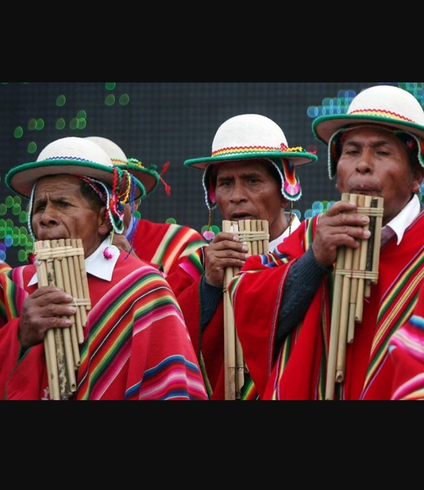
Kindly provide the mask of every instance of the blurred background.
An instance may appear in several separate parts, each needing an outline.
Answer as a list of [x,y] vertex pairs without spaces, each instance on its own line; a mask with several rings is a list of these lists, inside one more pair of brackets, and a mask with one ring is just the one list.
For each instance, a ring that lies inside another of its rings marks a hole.
[[[363,89],[378,84],[397,85],[411,92],[424,106],[424,82],[0,82],[0,253],[0,258],[14,267],[27,262],[28,253],[32,251],[32,240],[27,231],[27,201],[13,194],[5,185],[4,178],[10,168],[23,163],[35,161],[43,148],[53,140],[68,136],[101,136],[111,139],[122,148],[128,158],[137,158],[147,167],[154,165],[160,173],[166,163],[171,163],[163,178],[171,187],[171,196],[167,196],[162,184],[143,202],[140,210],[143,217],[158,222],[170,220],[201,230],[208,220],[202,185],[202,170],[184,167],[184,160],[211,156],[212,141],[219,126],[230,117],[246,113],[256,113],[272,118],[283,130],[290,146],[301,146],[311,152],[317,152],[319,159],[317,163],[298,169],[304,195],[295,205],[295,211],[303,218],[326,209],[339,195],[328,176],[326,147],[314,139],[311,127],[313,119],[324,114],[345,113],[352,98]],[[213,224],[221,227],[222,218],[216,209],[213,215]]]

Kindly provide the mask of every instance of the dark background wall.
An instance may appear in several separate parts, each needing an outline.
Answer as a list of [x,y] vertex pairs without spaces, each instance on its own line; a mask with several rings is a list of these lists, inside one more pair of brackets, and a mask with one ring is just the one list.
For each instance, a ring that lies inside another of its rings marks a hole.
[[[326,147],[314,139],[311,129],[312,119],[319,115],[336,111],[345,112],[350,99],[364,88],[378,84],[398,85],[411,91],[423,105],[423,82],[86,82],[0,82],[0,258],[15,266],[25,262],[32,243],[26,231],[26,200],[19,200],[4,184],[4,176],[10,168],[25,162],[35,161],[41,150],[53,140],[67,136],[101,136],[111,139],[121,147],[128,157],[139,158],[147,167],[154,163],[160,171],[165,161],[172,163],[163,177],[172,188],[171,198],[167,196],[162,185],[145,200],[141,210],[144,217],[156,221],[164,221],[171,218],[200,230],[207,222],[207,213],[201,184],[202,170],[185,168],[183,163],[186,159],[210,156],[212,141],[218,127],[228,118],[245,113],[258,113],[273,119],[283,130],[290,146],[302,146],[310,151],[318,151],[319,162],[297,170],[303,187],[303,196],[295,207],[303,217],[317,202],[334,200],[339,197],[327,175]],[[220,226],[222,219],[216,210],[213,223]]]

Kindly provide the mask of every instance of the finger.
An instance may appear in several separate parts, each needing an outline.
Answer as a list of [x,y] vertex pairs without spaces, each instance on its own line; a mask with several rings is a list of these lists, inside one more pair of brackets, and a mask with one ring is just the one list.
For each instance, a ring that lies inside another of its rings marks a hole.
[[75,299],[70,295],[61,290],[51,292],[47,292],[37,297],[32,295],[32,299],[35,300],[37,305],[41,307],[53,304],[58,305],[64,304],[67,305],[73,303],[75,303]]

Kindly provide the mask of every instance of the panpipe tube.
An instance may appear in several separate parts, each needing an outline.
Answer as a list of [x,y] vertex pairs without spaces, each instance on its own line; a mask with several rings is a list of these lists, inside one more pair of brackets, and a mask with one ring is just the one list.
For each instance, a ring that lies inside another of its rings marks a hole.
[[[59,393],[59,399],[62,400],[67,399],[68,394],[67,392],[69,384],[66,367],[63,333],[61,329],[57,328],[53,329],[55,344],[57,365],[58,369]],[[55,268],[55,259],[50,255],[46,262],[47,266],[48,280],[48,285],[57,286]],[[51,248],[51,243],[48,241],[44,241],[44,248]]]
[[[71,294],[74,298],[78,298],[78,290],[76,278],[76,272],[74,260],[72,255],[67,255],[68,267],[70,274]],[[76,317],[75,317],[78,342],[82,343],[84,339],[83,325],[85,325],[82,308],[77,308]],[[72,249],[72,244],[70,239],[66,239],[65,244],[67,248]]]
[[[338,348],[337,355],[336,377],[336,381],[340,383],[344,381],[344,376],[345,364],[347,335],[348,331],[349,313],[351,282],[351,278],[348,274],[344,274],[343,277],[342,289],[341,306]],[[345,251],[345,256],[343,268],[344,271],[352,270],[353,258],[353,248],[347,247]],[[354,194],[350,194],[346,200],[348,200],[352,203],[357,204],[357,200],[358,196]]]
[[[225,380],[225,400],[236,400],[236,331],[234,321],[234,316],[229,295],[228,286],[235,273],[238,271],[231,267],[225,268],[224,277],[223,299],[224,315],[224,358]],[[235,232],[233,225],[230,221],[223,221],[223,232]]]
[[[70,316],[72,323],[70,331],[71,335],[71,343],[73,351],[73,357],[75,365],[74,369],[78,368],[80,364],[80,357],[79,344],[81,343],[78,339],[76,325],[76,315]],[[69,268],[68,263],[68,259],[65,255],[61,261],[62,273],[64,284],[64,289],[67,293],[72,295],[72,290],[71,286]],[[65,248],[65,241],[66,240],[63,239],[59,240],[59,247]]]
[[[245,373],[247,369],[245,365],[242,348],[238,337],[234,319],[234,314],[228,289],[228,287],[231,281],[239,271],[239,268],[230,267],[225,270],[224,281],[224,350],[225,360],[224,364],[225,370],[225,396],[227,400],[240,399],[243,386],[245,382]],[[246,220],[234,221],[224,220],[222,224],[223,231],[237,234],[242,242],[246,243],[250,254],[257,254],[260,250],[264,253],[269,253],[269,225],[267,221],[263,220]]]
[[[363,306],[365,294],[365,278],[363,274],[358,280],[357,301],[355,311],[355,321],[361,324],[363,316]],[[362,240],[360,246],[361,255],[360,256],[359,271],[365,271],[369,269],[369,259],[372,248],[372,240]],[[363,207],[366,209],[370,208],[372,199],[371,196],[366,196],[363,200]],[[375,223],[370,215],[370,223],[363,228],[366,230],[371,230],[372,234],[374,233]],[[352,343],[354,334],[355,333],[351,332],[350,341]]]
[[[351,343],[353,340],[355,323],[357,303],[359,299],[358,296],[358,284],[360,280],[357,276],[353,276],[351,280],[350,302],[349,313],[349,317],[347,339],[347,343]],[[360,266],[361,255],[363,251],[362,245],[366,241],[362,240],[359,248],[353,250],[353,256],[352,267],[353,271],[359,270]],[[365,202],[365,196],[359,195],[357,198],[357,203],[358,207],[363,207]]]
[[[328,352],[325,400],[333,400],[334,398],[336,367],[337,355],[339,340],[340,314],[341,310],[342,287],[343,276],[336,271],[333,284],[332,307],[329,348]],[[345,247],[339,247],[337,255],[337,263],[343,264],[344,262]]]

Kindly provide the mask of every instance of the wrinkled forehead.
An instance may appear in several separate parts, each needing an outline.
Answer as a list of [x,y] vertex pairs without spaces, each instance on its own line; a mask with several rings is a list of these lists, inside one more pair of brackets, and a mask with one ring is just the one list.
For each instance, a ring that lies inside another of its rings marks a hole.
[[56,191],[62,192],[66,190],[74,192],[75,190],[80,188],[80,179],[75,176],[67,174],[61,175],[52,175],[44,176],[40,178],[35,182],[34,186],[34,190],[35,194],[47,191],[51,192]]
[[346,131],[341,133],[337,143],[337,139],[335,139],[335,143],[339,145],[339,152],[346,148],[346,146],[367,147],[378,148],[378,147],[387,146],[407,152],[415,149],[416,147],[415,139],[406,133],[378,127],[360,127],[356,128],[350,128]]
[[383,138],[389,140],[393,139],[397,139],[396,133],[393,129],[377,126],[365,126],[361,125],[363,126],[351,127],[347,128],[343,133],[342,142],[344,141],[361,137],[362,138]]
[[216,177],[227,176],[238,174],[243,174],[255,172],[262,173],[269,173],[272,167],[271,163],[265,160],[261,160],[256,160],[236,161],[221,163],[213,166],[213,173]]

